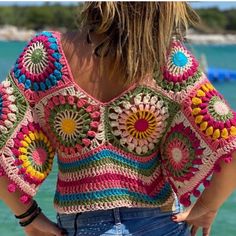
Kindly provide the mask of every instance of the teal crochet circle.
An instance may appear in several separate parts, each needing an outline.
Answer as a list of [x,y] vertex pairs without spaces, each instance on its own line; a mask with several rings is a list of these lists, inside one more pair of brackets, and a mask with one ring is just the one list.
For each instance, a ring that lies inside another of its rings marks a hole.
[[188,59],[186,55],[183,53],[179,51],[177,52],[173,55],[172,60],[175,65],[179,67],[183,67],[184,66],[188,63]]

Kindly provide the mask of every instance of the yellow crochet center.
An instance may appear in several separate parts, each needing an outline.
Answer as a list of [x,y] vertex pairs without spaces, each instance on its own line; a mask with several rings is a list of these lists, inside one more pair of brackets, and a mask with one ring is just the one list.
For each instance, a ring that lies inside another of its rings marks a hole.
[[73,119],[69,118],[66,118],[62,120],[61,124],[61,128],[65,134],[66,133],[68,135],[70,135],[74,133],[76,129],[76,123]]

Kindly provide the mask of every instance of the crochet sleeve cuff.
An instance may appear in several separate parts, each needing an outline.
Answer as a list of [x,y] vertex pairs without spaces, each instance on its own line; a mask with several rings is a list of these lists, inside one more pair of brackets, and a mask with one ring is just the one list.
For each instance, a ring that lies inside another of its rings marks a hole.
[[27,203],[31,197],[35,195],[38,188],[48,175],[51,170],[54,156],[54,152],[47,136],[40,127],[36,117],[35,118],[34,110],[24,95],[14,81],[12,72],[0,85],[0,176],[5,176],[9,178],[8,191],[11,192],[18,190],[22,193],[20,199],[23,203]]
[[223,160],[229,164],[232,159],[232,154],[236,149],[236,114],[223,97],[214,87],[207,78],[205,74],[198,68],[198,62],[186,48],[178,42],[175,42],[169,57],[169,63],[165,69],[165,85],[172,84],[165,87],[173,96],[180,105],[180,109],[172,120],[171,124],[163,138],[161,150],[164,175],[173,188],[181,202],[185,206],[189,206],[191,202],[190,198],[193,194],[196,198],[201,194],[199,187],[202,183],[205,187],[209,185],[211,176],[214,171],[220,171],[219,161]]

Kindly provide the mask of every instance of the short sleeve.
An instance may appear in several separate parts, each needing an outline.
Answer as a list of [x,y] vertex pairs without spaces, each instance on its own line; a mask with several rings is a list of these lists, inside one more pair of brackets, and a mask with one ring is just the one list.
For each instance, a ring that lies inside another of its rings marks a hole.
[[[34,96],[29,95],[26,88],[30,85],[26,78],[31,76],[19,62],[23,60],[23,56],[27,50],[32,50],[32,42],[36,42],[34,37],[24,49],[24,52],[19,57],[7,77],[0,85],[0,176],[5,176],[9,179],[8,190],[10,192],[14,192],[18,190],[22,193],[20,199],[23,203],[27,203],[36,193],[39,187],[43,182],[51,171],[54,155],[55,153],[47,135],[40,126],[34,111],[34,105],[35,103]],[[34,60],[37,60],[36,54]]]
[[68,71],[66,65],[66,61],[61,46],[60,39],[61,35],[60,32],[53,31],[51,32],[47,31],[43,31],[38,33],[29,41],[24,49],[20,55],[17,59],[15,64],[11,72],[13,76],[14,81],[18,87],[24,94],[27,99],[30,103],[37,103],[39,100],[57,90],[66,86],[70,81],[68,77]]
[[201,194],[199,187],[202,183],[206,188],[210,183],[211,174],[215,171],[220,171],[219,161],[223,160],[229,164],[232,159],[232,153],[236,148],[236,114],[224,98],[214,87],[199,67],[199,63],[190,51],[179,41],[174,41],[170,49],[167,59],[167,63],[163,71],[164,77],[160,84],[164,92],[170,96],[180,104],[180,109],[176,114],[162,140],[161,151],[163,172],[166,179],[171,185],[183,205],[188,206],[191,204],[190,195],[197,197]]

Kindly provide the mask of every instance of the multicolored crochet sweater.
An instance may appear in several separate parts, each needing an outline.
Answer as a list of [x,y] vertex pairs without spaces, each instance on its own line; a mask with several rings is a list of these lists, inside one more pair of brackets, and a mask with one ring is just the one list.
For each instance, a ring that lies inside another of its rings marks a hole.
[[20,199],[24,204],[36,194],[37,190],[51,170],[54,157],[56,153],[59,169],[54,203],[57,211],[63,213],[69,213],[118,207],[161,207],[173,201],[175,192],[184,206],[189,206],[191,193],[197,198],[200,194],[199,187],[202,183],[207,186],[212,173],[219,170],[219,161],[223,159],[227,162],[231,162],[231,155],[236,146],[236,114],[208,80],[200,69],[197,61],[191,53],[180,41],[173,41],[168,52],[168,59],[163,71],[163,80],[154,79],[134,84],[117,97],[107,102],[99,101],[87,93],[75,83],[61,44],[61,35],[57,32],[42,32],[33,37],[19,57],[6,79],[0,86],[0,176],[7,176],[10,180],[8,191],[13,193],[17,189],[22,192]]

